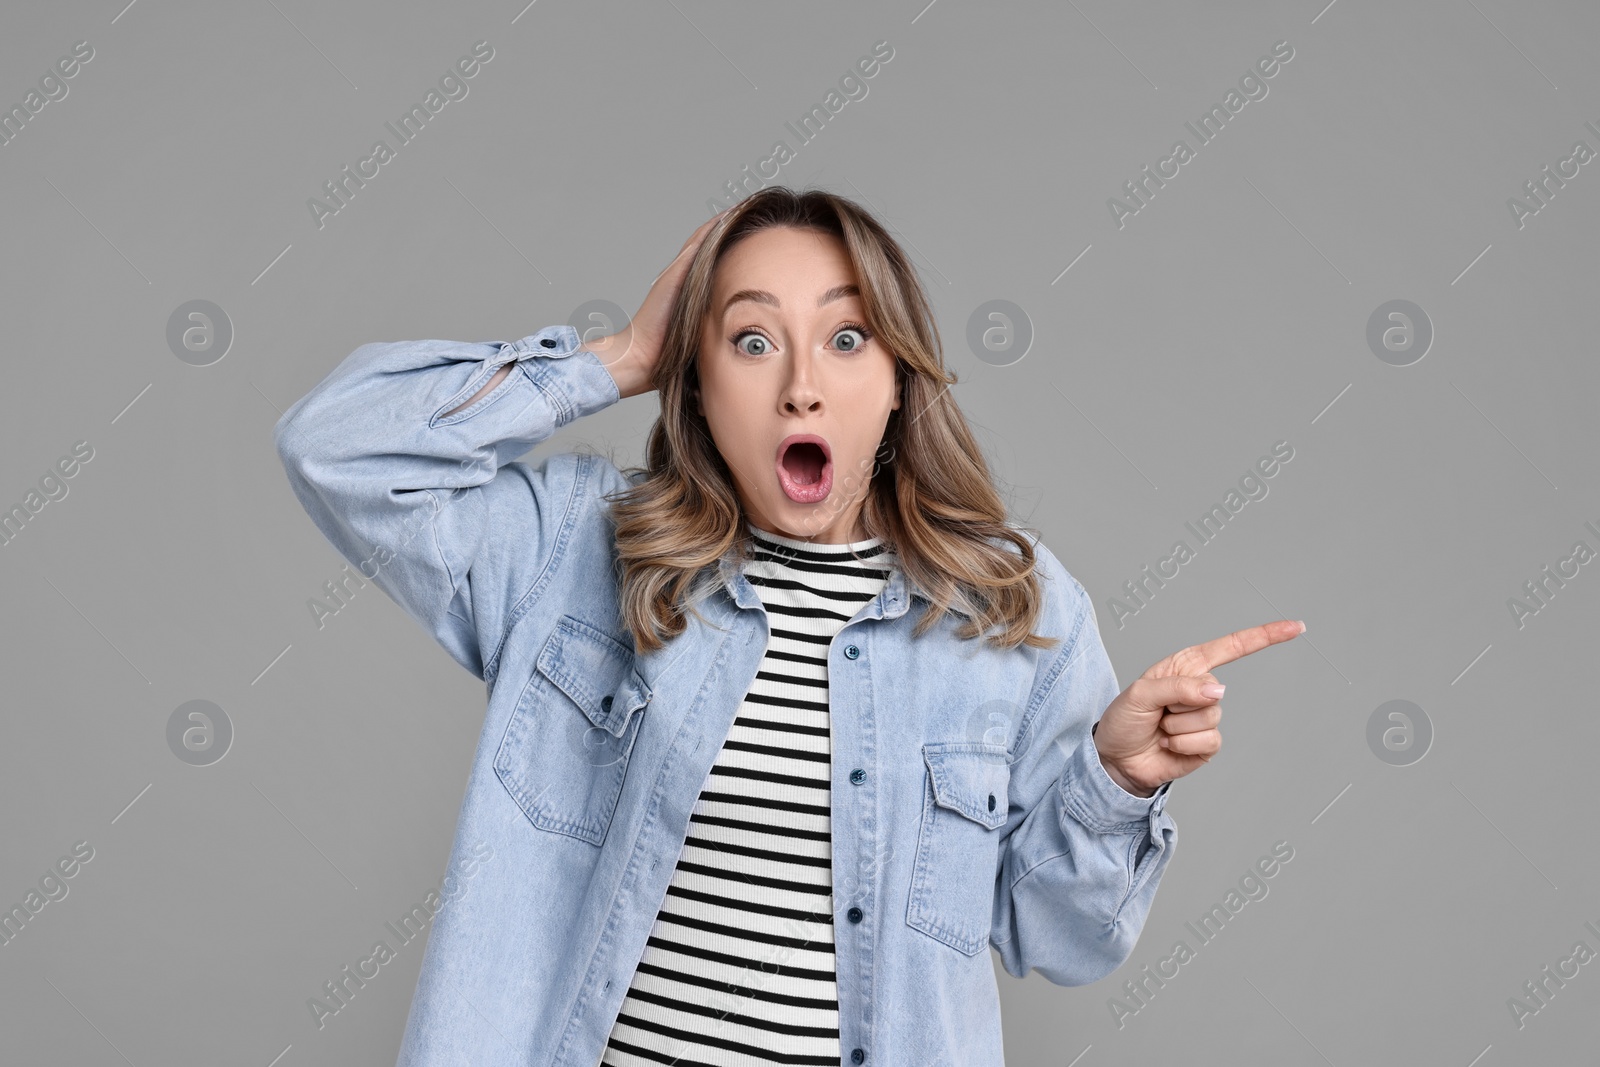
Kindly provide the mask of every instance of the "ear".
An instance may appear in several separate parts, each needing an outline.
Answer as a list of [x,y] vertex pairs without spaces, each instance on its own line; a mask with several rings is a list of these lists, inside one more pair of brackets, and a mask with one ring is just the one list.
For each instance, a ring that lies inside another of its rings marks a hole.
[[687,379],[689,384],[691,399],[695,411],[703,418],[705,417],[704,404],[701,389],[701,383],[698,369],[700,357],[699,352],[697,351],[688,369]]

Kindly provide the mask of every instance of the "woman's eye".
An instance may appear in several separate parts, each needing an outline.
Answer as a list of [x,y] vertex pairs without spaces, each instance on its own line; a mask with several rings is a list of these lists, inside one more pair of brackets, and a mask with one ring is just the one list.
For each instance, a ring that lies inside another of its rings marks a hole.
[[766,339],[757,333],[748,332],[738,335],[735,339],[735,347],[746,355],[757,356],[768,354],[770,346]]
[[[769,355],[773,350],[773,345],[761,334],[753,330],[747,330],[735,335],[733,342],[736,349],[745,355],[755,357]],[[850,326],[841,328],[833,336],[835,350],[843,352],[854,352],[865,346],[871,338],[871,332],[864,327]]]
[[[845,352],[855,351],[862,347],[867,341],[868,335],[865,330],[855,327],[846,327],[835,334],[836,348]],[[851,340],[849,335],[855,335],[856,339]],[[844,338],[843,342],[838,340]]]

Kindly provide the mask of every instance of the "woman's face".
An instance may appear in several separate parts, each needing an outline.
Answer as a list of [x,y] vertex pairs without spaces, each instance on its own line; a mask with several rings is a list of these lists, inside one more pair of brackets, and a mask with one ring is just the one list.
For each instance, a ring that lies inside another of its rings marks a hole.
[[895,360],[868,331],[862,300],[853,290],[856,280],[843,241],[829,233],[774,226],[744,237],[722,256],[714,278],[713,299],[700,336],[698,409],[707,420],[715,444],[732,473],[738,497],[756,527],[791,538],[835,544],[866,538],[858,520],[890,411],[899,407]]

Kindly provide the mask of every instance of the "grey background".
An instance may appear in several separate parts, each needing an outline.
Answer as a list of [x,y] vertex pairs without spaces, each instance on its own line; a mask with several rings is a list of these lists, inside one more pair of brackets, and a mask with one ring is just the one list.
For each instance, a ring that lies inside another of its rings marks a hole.
[[[207,4],[12,5],[0,33],[0,103],[9,109],[81,39],[95,55],[0,153],[7,236],[0,504],[9,510],[81,439],[95,455],[0,553],[5,614],[0,902],[9,909],[80,839],[95,855],[0,955],[0,1059],[27,1064],[391,1064],[423,950],[416,940],[319,1031],[305,1003],[439,882],[483,709],[484,690],[372,585],[319,630],[306,603],[343,565],[293,500],[271,444],[276,417],[362,342],[414,338],[517,339],[600,299],[631,310],[724,188],[783,138],[796,153],[775,180],[859,198],[913,251],[936,306],[957,392],[1014,506],[1089,589],[1122,684],[1177,648],[1275,618],[1305,618],[1305,636],[1224,668],[1224,750],[1171,793],[1182,840],[1132,959],[1103,983],[1072,989],[1001,974],[1008,1063],[1520,1064],[1591,1057],[1600,963],[1589,963],[1519,1028],[1507,1003],[1600,926],[1589,786],[1599,737],[1589,690],[1600,609],[1600,562],[1589,562],[1520,627],[1507,602],[1581,541],[1600,550],[1593,322],[1600,162],[1589,163],[1520,228],[1506,204],[1581,139],[1600,152],[1600,11],[1592,4],[1459,0],[1172,4],[730,4]],[[306,205],[481,39],[495,54],[427,127],[319,230]],[[1170,148],[1279,39],[1295,50],[1267,87],[1119,230],[1106,201]],[[1137,614],[1118,627],[1110,600],[1169,547],[1281,439],[1294,459]],[[641,395],[567,429],[530,456],[587,442],[636,460],[657,401]],[[1421,306],[1435,333],[1424,359],[1393,367],[1366,344],[1368,316],[1395,298]],[[193,767],[168,748],[168,718],[191,699],[220,705],[235,733],[223,760]],[[197,298],[220,306],[234,334],[223,358],[195,367],[167,344],[168,318]],[[1434,735],[1424,758],[1392,766],[1366,740],[1373,711],[1397,698],[1422,708]],[[998,360],[967,345],[969,318],[991,299],[1021,307],[1034,336],[1024,358]],[[1280,840],[1295,854],[1210,944],[1187,930]],[[895,53],[809,144],[788,130],[882,39]],[[1107,1002],[1182,938],[1195,957],[1120,1028]]]

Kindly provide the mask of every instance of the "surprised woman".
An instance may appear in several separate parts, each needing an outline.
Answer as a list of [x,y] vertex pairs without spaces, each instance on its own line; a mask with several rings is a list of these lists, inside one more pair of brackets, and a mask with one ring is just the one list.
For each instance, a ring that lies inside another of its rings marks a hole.
[[[274,437],[294,492],[322,533],[488,688],[489,701],[402,1046],[399,1066],[748,1067],[769,1064],[1003,1067],[1001,1019],[991,948],[1008,974],[1079,986],[1107,976],[1130,956],[1177,841],[1167,791],[1220,750],[1217,666],[1302,633],[1304,624],[1283,619],[1175,652],[1120,692],[1086,591],[1032,532],[1012,522],[951,389],[929,303],[902,248],[866,210],[838,195],[768,186],[698,227],[622,331],[586,340],[571,325],[551,325],[513,342],[404,341],[361,345],[281,418]],[[572,421],[650,390],[660,399],[642,467],[622,469],[593,452],[562,452],[532,466],[517,459]]]

